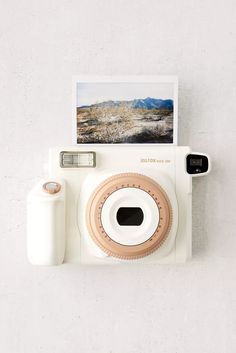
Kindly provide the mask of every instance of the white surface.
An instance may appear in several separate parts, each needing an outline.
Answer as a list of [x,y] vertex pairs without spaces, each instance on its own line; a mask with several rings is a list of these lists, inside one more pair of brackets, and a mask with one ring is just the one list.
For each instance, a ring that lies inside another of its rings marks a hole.
[[[157,353],[230,353],[236,351],[236,280],[235,193],[236,103],[236,35],[235,22],[236,2],[232,0],[210,0],[150,1],[146,0],[26,1],[1,1],[0,10],[0,98],[1,201],[0,309],[0,351],[6,353],[73,353],[78,352],[95,353]],[[26,194],[35,182],[42,177],[42,166],[46,161],[49,146],[69,144],[71,137],[71,75],[85,74],[178,74],[180,80],[179,103],[179,143],[210,154],[213,160],[212,173],[206,177],[194,179],[193,204],[193,260],[184,266],[90,267],[61,266],[53,268],[31,267],[26,260]]]

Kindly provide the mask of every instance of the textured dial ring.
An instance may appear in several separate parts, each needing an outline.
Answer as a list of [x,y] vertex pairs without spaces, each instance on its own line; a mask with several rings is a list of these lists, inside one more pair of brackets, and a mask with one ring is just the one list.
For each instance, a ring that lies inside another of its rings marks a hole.
[[[152,179],[144,175],[135,173],[121,173],[108,178],[99,185],[92,194],[88,202],[86,213],[86,220],[89,233],[94,242],[106,253],[110,256],[122,259],[137,259],[149,255],[161,246],[168,236],[172,222],[172,208],[168,196],[159,184]],[[140,244],[130,245],[124,245],[113,240],[111,234],[107,234],[104,228],[101,217],[104,204],[111,195],[117,191],[125,188],[129,188],[142,190],[148,194],[150,198],[154,200],[159,212],[159,221],[156,228],[147,240]]]

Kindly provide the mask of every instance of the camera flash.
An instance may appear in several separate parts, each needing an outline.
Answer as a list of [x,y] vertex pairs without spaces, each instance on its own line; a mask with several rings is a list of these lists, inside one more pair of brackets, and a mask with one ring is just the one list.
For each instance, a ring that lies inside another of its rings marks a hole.
[[96,166],[96,156],[95,152],[86,151],[76,152],[66,152],[64,151],[60,153],[60,164],[62,168],[75,168],[88,167],[92,167],[92,168]]

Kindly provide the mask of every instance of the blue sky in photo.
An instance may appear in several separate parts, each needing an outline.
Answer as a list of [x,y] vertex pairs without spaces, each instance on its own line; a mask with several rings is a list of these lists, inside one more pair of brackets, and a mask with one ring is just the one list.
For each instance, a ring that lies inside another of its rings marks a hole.
[[118,82],[85,82],[77,82],[77,106],[89,105],[106,101],[111,100],[118,101],[124,100],[143,99],[149,97],[159,99],[174,99],[174,87],[172,83],[163,83],[141,82],[135,83],[129,82],[121,83],[123,82],[116,83]]

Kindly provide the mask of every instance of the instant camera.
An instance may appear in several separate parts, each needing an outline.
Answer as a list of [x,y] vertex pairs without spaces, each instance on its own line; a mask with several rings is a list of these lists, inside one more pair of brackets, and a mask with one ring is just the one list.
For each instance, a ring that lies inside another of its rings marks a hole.
[[29,261],[35,265],[58,265],[64,263],[93,264],[156,263],[182,263],[191,258],[192,248],[192,178],[208,174],[210,170],[210,160],[206,154],[191,151],[190,147],[177,145],[177,79],[173,77],[163,77],[141,78],[102,78],[77,79],[76,84],[76,97],[75,126],[76,144],[50,149],[49,155],[48,172],[46,178],[38,182],[29,193],[27,204],[27,247]]

